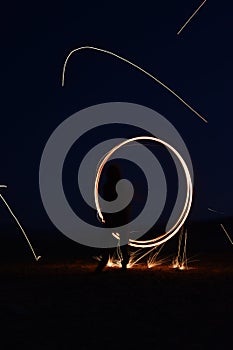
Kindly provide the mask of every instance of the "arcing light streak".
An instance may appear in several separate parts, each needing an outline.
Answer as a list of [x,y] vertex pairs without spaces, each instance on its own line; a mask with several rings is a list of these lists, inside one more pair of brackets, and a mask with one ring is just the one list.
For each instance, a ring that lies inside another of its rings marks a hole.
[[233,242],[230,236],[226,230],[223,224],[220,224],[220,225],[228,238],[231,244],[233,245]]
[[178,36],[187,25],[191,20],[197,13],[205,3],[207,1],[205,0],[204,0],[202,4],[201,2],[201,4],[189,18],[177,33]]
[[167,241],[175,235],[180,229],[184,223],[189,213],[191,207],[192,199],[192,195],[193,191],[191,177],[187,166],[185,162],[179,153],[170,145],[164,141],[160,139],[154,137],[146,136],[139,136],[124,141],[112,148],[104,158],[99,167],[97,173],[95,181],[94,191],[95,203],[97,211],[99,217],[103,223],[105,222],[102,214],[99,202],[98,193],[98,189],[100,177],[104,166],[111,156],[115,152],[120,148],[125,145],[129,143],[134,141],[145,140],[149,140],[157,142],[162,144],[166,147],[173,152],[180,162],[183,168],[186,177],[187,189],[185,203],[182,212],[173,227],[166,232],[162,235],[156,238],[149,240],[141,241],[133,240],[129,239],[129,245],[136,247],[146,248],[149,247],[157,246]]
[[[11,209],[9,205],[5,199],[0,192],[0,197],[10,213],[16,222],[24,236],[31,250],[36,261],[37,261],[42,257],[36,255],[31,243],[30,242],[29,237],[28,239],[27,235],[24,230],[19,221]],[[5,188],[8,186],[2,185],[0,185],[1,188]]]
[[167,261],[167,258],[162,259],[158,260],[158,256],[163,248],[165,244],[164,244],[157,250],[156,251],[156,252],[152,254],[153,250],[157,248],[156,247],[150,250],[149,252],[150,254],[147,260],[147,264],[148,268],[152,268],[152,267],[160,265],[166,261]]
[[110,51],[102,49],[95,47],[88,46],[84,46],[75,49],[70,52],[66,58],[65,62],[63,66],[62,77],[62,86],[64,86],[65,74],[67,64],[70,57],[74,52],[79,51],[85,49],[89,49],[98,51],[107,54],[111,55],[127,63],[135,68],[139,70],[151,78],[167,90],[172,94],[194,113],[205,122],[207,123],[208,121],[194,109],[177,94],[170,88],[154,76],[139,66],[124,58]]

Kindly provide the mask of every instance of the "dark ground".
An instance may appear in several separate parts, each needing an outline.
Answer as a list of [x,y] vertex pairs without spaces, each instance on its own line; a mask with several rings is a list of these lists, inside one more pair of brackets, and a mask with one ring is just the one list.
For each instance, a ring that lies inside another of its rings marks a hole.
[[233,291],[233,254],[210,255],[200,254],[196,262],[190,263],[189,270],[183,271],[170,268],[169,264],[148,270],[143,263],[125,272],[117,268],[108,268],[99,275],[93,273],[97,261],[91,258],[62,262],[40,262],[3,263],[0,268],[1,284],[0,291],[1,299],[1,349],[14,349],[19,346],[23,349],[142,349],[151,347],[155,349],[226,349],[231,348],[233,337],[232,331]]

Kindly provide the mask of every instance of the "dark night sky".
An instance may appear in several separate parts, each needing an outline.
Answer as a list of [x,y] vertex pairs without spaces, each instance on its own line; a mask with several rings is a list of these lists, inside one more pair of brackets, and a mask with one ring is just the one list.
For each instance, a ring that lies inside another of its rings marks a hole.
[[[40,160],[45,144],[54,129],[66,118],[81,109],[99,103],[114,101],[132,102],[147,106],[159,112],[171,122],[181,134],[188,148],[193,161],[196,195],[194,214],[196,219],[211,219],[215,216],[207,210],[208,206],[232,216],[233,179],[232,154],[233,143],[232,134],[233,127],[232,114],[232,9],[232,5],[217,1],[208,1],[179,36],[175,34],[197,7],[201,1],[182,1],[164,0],[137,4],[114,2],[64,2],[52,5],[16,2],[6,3],[1,7],[1,162],[0,183],[8,185],[8,189],[2,191],[22,222],[27,226],[33,228],[48,227],[52,225],[43,207],[40,197],[38,175]],[[90,45],[112,51],[134,62],[156,76],[172,88],[204,116],[210,123],[205,124],[168,92],[140,72],[109,56],[89,51],[84,51],[73,56],[68,65],[65,88],[61,88],[61,72],[66,55],[75,47]],[[3,224],[11,220],[4,207],[0,204],[1,220]]]

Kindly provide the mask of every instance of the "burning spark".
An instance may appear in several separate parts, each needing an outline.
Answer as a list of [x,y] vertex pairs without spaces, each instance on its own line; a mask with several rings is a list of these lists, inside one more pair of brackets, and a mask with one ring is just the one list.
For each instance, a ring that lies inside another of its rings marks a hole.
[[109,258],[107,264],[108,267],[112,267],[113,265],[113,260],[109,254]]
[[185,232],[183,250],[183,252],[180,251],[182,251],[181,247],[182,245],[184,228],[182,227],[179,237],[178,248],[177,256],[175,258],[172,263],[172,267],[175,268],[177,268],[181,270],[188,269],[187,261],[188,263],[188,261],[186,253],[187,241],[187,229]]
[[154,249],[149,252],[150,254],[147,260],[147,264],[148,268],[151,268],[162,264],[166,262],[168,259],[166,258],[158,260],[158,256],[163,248],[165,244],[164,242],[163,246],[162,244],[159,250],[158,250],[154,253],[153,254],[153,250],[158,247],[152,248]]
[[168,91],[174,96],[182,103],[200,118],[206,123],[208,123],[208,121],[193,108],[185,101],[173,90],[170,88],[165,84],[154,76],[139,66],[124,58],[110,51],[109,51],[95,47],[88,46],[84,46],[75,49],[70,52],[67,56],[65,60],[65,62],[63,66],[62,77],[62,86],[64,86],[65,76],[66,67],[69,59],[71,55],[75,52],[86,49],[89,49],[104,53],[116,57],[116,58],[121,60],[139,70],[143,73],[151,78],[159,84]]
[[209,211],[213,212],[224,215],[226,214],[223,212],[218,211],[210,208],[208,208]]
[[197,13],[205,3],[207,1],[205,0],[204,0],[202,4],[201,2],[201,4],[196,10],[189,18],[177,33],[178,36],[187,25],[191,20]]
[[233,242],[229,234],[226,230],[223,224],[220,224],[220,225],[228,238],[231,244],[233,245]]
[[[5,199],[0,192],[0,197],[3,202],[7,208],[11,215],[13,217],[17,224],[24,236],[31,250],[36,261],[37,261],[42,257],[36,255],[32,245],[27,235],[24,230],[19,221],[11,209],[9,205]],[[0,185],[0,188],[5,188],[8,186],[2,185]]]
[[139,255],[143,252],[144,255],[144,249],[140,248],[135,251],[131,251],[130,253],[130,257],[128,265],[129,268],[131,268],[135,265],[137,265],[137,262],[141,260],[143,256],[141,254],[141,256]]
[[186,178],[187,187],[186,196],[184,207],[177,221],[172,228],[159,237],[150,240],[144,241],[129,240],[129,245],[136,247],[145,248],[154,247],[164,243],[174,236],[180,229],[183,225],[189,213],[191,207],[192,201],[192,194],[193,190],[191,177],[187,166],[185,162],[179,153],[170,145],[164,141],[160,139],[154,137],[146,136],[139,136],[124,141],[112,148],[104,158],[99,167],[97,171],[95,182],[94,191],[95,203],[99,218],[104,222],[104,219],[101,210],[99,202],[98,191],[99,182],[102,171],[106,163],[112,155],[116,151],[123,146],[133,141],[144,140],[149,140],[161,143],[162,144],[174,153],[180,162],[183,168]]

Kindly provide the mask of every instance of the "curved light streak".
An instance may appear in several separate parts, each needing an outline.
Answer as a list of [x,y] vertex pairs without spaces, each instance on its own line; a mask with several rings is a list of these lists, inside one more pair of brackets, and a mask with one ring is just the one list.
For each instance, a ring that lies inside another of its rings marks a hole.
[[208,121],[200,114],[185,101],[173,90],[157,78],[139,66],[132,62],[110,51],[104,49],[96,48],[98,47],[86,46],[82,46],[84,47],[79,47],[71,51],[70,52],[67,56],[64,63],[63,67],[62,76],[62,86],[64,86],[66,68],[68,61],[72,54],[78,51],[86,49],[89,49],[101,52],[115,57],[127,63],[137,69],[151,78],[159,84],[173,95],[181,102],[200,118],[206,123],[208,123]]
[[170,145],[166,142],[160,139],[154,137],[146,136],[139,136],[124,141],[112,148],[104,158],[101,163],[98,169],[95,181],[94,192],[95,203],[98,215],[103,224],[105,222],[100,206],[99,202],[98,189],[100,177],[103,169],[106,163],[113,154],[115,152],[120,148],[125,145],[135,141],[144,140],[150,140],[162,144],[166,147],[173,152],[180,162],[185,174],[187,187],[185,203],[182,211],[176,222],[168,231],[156,238],[149,240],[134,240],[130,239],[128,245],[136,247],[145,248],[157,246],[164,243],[174,236],[182,227],[189,213],[191,207],[192,201],[192,196],[193,190],[191,176],[189,172],[188,168],[185,162],[177,150]]
[[[31,251],[32,251],[34,257],[37,262],[41,257],[42,256],[37,256],[29,239],[26,233],[20,223],[16,216],[13,212],[11,208],[5,199],[0,192],[0,197],[3,202],[7,208],[11,215],[14,219],[19,227],[27,242]],[[0,185],[0,188],[7,188],[7,186],[5,185]]]

